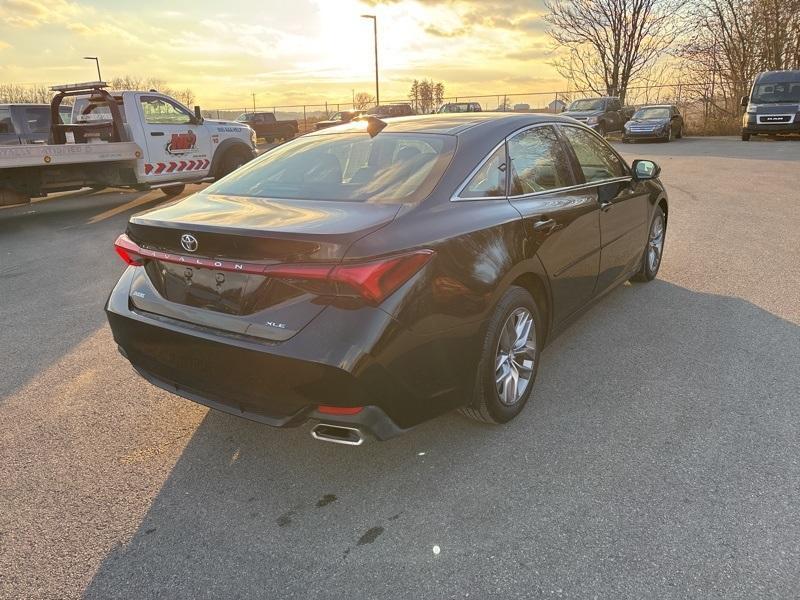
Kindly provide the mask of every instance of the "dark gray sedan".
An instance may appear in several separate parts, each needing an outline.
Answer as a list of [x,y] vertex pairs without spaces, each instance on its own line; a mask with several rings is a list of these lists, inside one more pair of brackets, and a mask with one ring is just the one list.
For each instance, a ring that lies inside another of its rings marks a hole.
[[652,105],[639,108],[624,126],[622,141],[626,143],[640,139],[655,139],[666,142],[683,137],[684,127],[683,119],[677,107],[673,105]]

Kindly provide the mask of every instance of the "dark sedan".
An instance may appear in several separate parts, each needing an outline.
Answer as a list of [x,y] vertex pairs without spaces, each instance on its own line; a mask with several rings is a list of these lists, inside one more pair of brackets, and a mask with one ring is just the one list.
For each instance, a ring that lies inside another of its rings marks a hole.
[[311,419],[316,439],[358,445],[367,434],[383,440],[454,408],[485,423],[505,423],[518,414],[531,396],[543,345],[593,301],[627,279],[652,280],[660,267],[667,221],[667,198],[655,163],[635,160],[631,167],[599,135],[572,120],[550,115],[473,113],[433,115],[383,121],[373,118],[304,136],[275,149],[191,197],[133,216],[115,248],[129,266],[110,295],[106,310],[116,344],[140,374],[159,387],[208,406],[274,426],[293,426]]
[[684,127],[683,119],[677,107],[673,105],[654,105],[643,107],[637,110],[629,121],[625,123],[622,139],[625,143],[641,139],[654,139],[666,142],[683,137]]
[[364,114],[365,111],[361,110],[355,110],[351,111],[340,111],[331,116],[330,119],[316,122],[314,125],[315,130],[319,130],[347,123]]

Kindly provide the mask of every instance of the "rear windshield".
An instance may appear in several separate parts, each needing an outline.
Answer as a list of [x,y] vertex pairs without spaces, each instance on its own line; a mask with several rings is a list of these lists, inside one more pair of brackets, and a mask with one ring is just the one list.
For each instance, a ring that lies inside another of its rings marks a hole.
[[304,137],[278,147],[207,188],[206,193],[212,194],[270,198],[381,203],[417,203],[429,195],[444,172],[454,152],[456,137],[446,135],[402,133],[382,133],[371,139],[366,132],[347,133]]

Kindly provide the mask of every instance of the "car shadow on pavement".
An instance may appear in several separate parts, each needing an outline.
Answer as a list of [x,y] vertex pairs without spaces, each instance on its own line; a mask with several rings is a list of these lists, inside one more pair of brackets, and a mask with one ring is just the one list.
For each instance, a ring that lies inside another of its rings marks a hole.
[[800,417],[800,327],[741,299],[696,292],[659,280],[646,285],[624,285],[607,297],[552,343],[544,354],[533,400],[516,420],[503,427],[478,425],[453,412],[392,440],[354,448],[314,442],[307,427],[282,432],[210,410],[195,431],[131,539],[109,552],[86,590],[86,598],[200,598],[463,597],[489,598],[501,585],[500,597],[522,597],[561,588],[570,597],[684,597],[702,588],[724,597],[735,589],[743,597],[787,593],[795,583],[799,465],[796,454]]

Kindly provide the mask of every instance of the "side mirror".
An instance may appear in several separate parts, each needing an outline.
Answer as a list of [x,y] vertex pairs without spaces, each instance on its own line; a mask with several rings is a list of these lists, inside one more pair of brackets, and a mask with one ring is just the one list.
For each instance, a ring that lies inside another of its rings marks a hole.
[[195,123],[199,125],[204,123],[204,118],[202,115],[200,106],[196,105],[194,107],[194,115]]
[[740,102],[741,106],[743,107],[747,107],[748,103],[748,97],[746,96],[742,96]]
[[641,181],[655,179],[659,177],[661,169],[654,161],[638,159],[632,163],[632,169],[635,179]]

